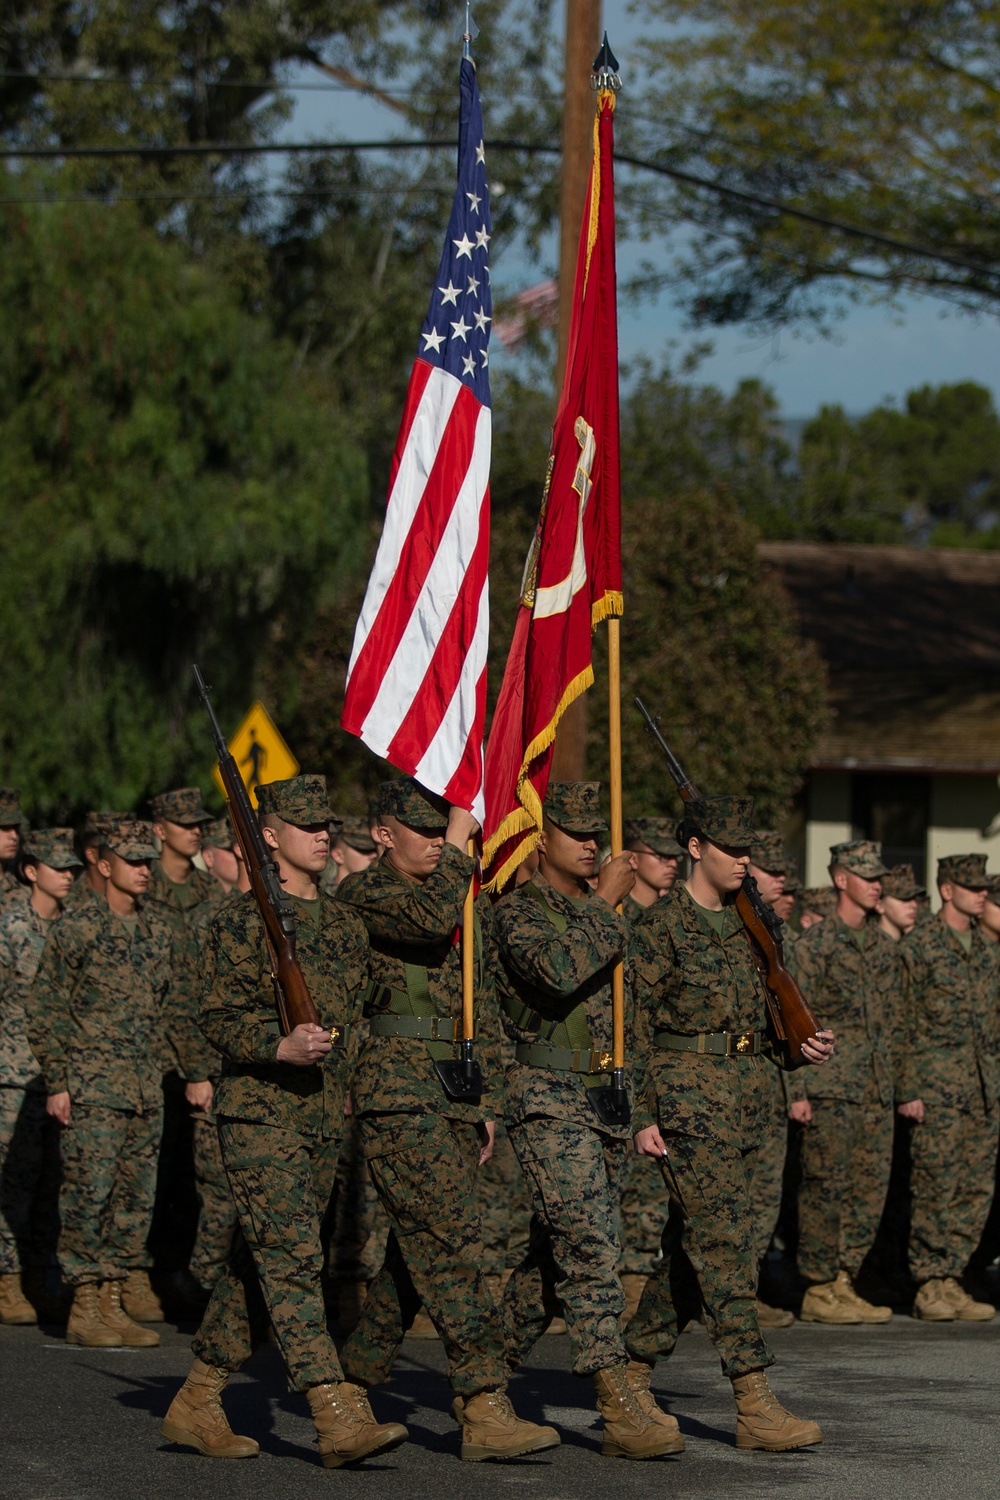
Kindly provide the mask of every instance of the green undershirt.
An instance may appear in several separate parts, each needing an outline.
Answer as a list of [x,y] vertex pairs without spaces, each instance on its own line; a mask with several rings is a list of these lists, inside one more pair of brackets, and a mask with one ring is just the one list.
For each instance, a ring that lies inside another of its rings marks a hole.
[[722,936],[725,918],[725,908],[721,908],[717,911],[708,909],[696,902],[692,896],[692,902],[695,906],[697,912],[709,930],[717,935]]

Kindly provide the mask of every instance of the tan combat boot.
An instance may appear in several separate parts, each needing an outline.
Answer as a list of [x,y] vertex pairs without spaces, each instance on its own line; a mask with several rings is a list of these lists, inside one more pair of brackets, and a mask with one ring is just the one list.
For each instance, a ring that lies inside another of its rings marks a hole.
[[759,1328],[777,1328],[791,1326],[795,1320],[794,1316],[788,1309],[776,1308],[764,1302],[758,1297],[756,1303],[757,1320]]
[[22,1291],[20,1274],[15,1272],[0,1275],[0,1323],[7,1325],[31,1325],[37,1323],[37,1316],[34,1308],[25,1298]]
[[504,1388],[480,1392],[467,1399],[456,1395],[451,1408],[452,1414],[462,1429],[462,1444],[460,1456],[463,1461],[511,1458],[545,1450],[559,1445],[561,1440],[555,1429],[518,1418]]
[[948,1277],[942,1281],[943,1293],[954,1310],[954,1319],[962,1321],[990,1321],[995,1315],[996,1309],[992,1304],[976,1301],[962,1286],[956,1278]]
[[594,1373],[593,1378],[598,1397],[597,1408],[603,1420],[602,1455],[633,1459],[647,1459],[678,1451],[679,1432],[667,1428],[648,1413],[638,1399],[628,1378],[626,1365],[608,1366]]
[[104,1320],[100,1307],[99,1288],[98,1283],[87,1283],[75,1286],[73,1302],[68,1319],[66,1337],[67,1343],[87,1347],[116,1347],[121,1345],[121,1339],[117,1331]]
[[154,1347],[160,1344],[159,1334],[136,1323],[124,1312],[121,1302],[121,1294],[124,1283],[118,1280],[106,1280],[100,1284],[99,1303],[100,1315],[104,1323],[118,1335],[116,1343],[128,1347]]
[[835,1325],[876,1324],[889,1323],[892,1318],[892,1308],[885,1306],[875,1306],[857,1295],[847,1270],[840,1270],[834,1281],[811,1286],[804,1295],[800,1317],[802,1321]]
[[675,1418],[660,1408],[650,1388],[651,1367],[645,1363],[633,1359],[626,1365],[626,1377],[636,1400],[644,1413],[670,1435],[673,1445],[666,1452],[684,1452],[685,1445]]
[[813,1445],[822,1441],[822,1434],[818,1424],[797,1418],[781,1406],[768,1384],[765,1371],[761,1369],[731,1379],[737,1406],[736,1448],[778,1452]]
[[433,1340],[439,1337],[437,1330],[431,1319],[422,1306],[416,1314],[410,1327],[405,1336],[421,1340]]
[[306,1393],[316,1429],[321,1462],[324,1467],[337,1468],[360,1461],[373,1454],[391,1451],[408,1439],[407,1427],[397,1423],[380,1424],[375,1421],[364,1387],[346,1381],[326,1383],[310,1388]]
[[221,1403],[221,1395],[229,1376],[230,1371],[210,1366],[197,1357],[185,1382],[175,1396],[161,1425],[160,1434],[169,1441],[182,1446],[189,1446],[208,1457],[237,1459],[257,1456],[260,1446],[252,1438],[233,1434]]
[[147,1270],[130,1270],[121,1288],[121,1305],[126,1315],[137,1323],[152,1323],[164,1321],[164,1312],[161,1300],[151,1285]]
[[918,1289],[912,1310],[914,1318],[930,1321],[953,1321],[956,1316],[956,1308],[947,1293],[944,1280],[940,1278],[931,1278],[922,1283]]
[[646,1276],[626,1273],[620,1276],[620,1280],[625,1297],[626,1305],[620,1321],[623,1330],[636,1312],[648,1279]]
[[369,1283],[365,1281],[339,1281],[336,1286],[335,1297],[335,1316],[339,1332],[345,1337],[353,1333],[360,1320],[362,1308],[367,1297]]

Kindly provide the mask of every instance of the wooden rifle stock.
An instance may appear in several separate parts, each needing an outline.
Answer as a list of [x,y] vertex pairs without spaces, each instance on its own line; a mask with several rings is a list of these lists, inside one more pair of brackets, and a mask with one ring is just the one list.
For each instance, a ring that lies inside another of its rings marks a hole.
[[[803,1043],[819,1031],[819,1024],[793,976],[785,965],[781,935],[781,920],[761,901],[755,879],[747,874],[736,896],[735,907],[743,923],[752,957],[762,981],[772,1026],[776,1036],[787,1048],[790,1060],[794,1063],[800,1062]],[[640,698],[636,697],[635,702],[649,732],[653,735],[664,754],[672,776],[685,803],[698,799],[700,794],[694,783],[686,776],[660,731],[658,721],[653,719]]]
[[198,667],[193,668],[199,692],[209,713],[220,772],[235,833],[244,857],[251,886],[264,926],[280,1023],[285,1036],[300,1024],[320,1024],[320,1018],[296,955],[294,907],[282,888],[275,862],[262,834],[258,820],[236,762],[227,747]]

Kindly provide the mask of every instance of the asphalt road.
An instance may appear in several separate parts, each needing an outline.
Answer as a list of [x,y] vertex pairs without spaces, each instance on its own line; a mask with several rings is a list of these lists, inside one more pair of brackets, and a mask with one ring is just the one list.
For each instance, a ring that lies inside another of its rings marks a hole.
[[230,1382],[225,1401],[233,1426],[261,1441],[260,1458],[237,1462],[211,1461],[161,1441],[158,1424],[190,1361],[190,1330],[165,1326],[160,1349],[132,1351],[70,1349],[55,1331],[0,1327],[0,1497],[5,1500],[294,1500],[328,1494],[366,1500],[496,1500],[579,1500],[580,1496],[651,1497],[811,1497],[815,1500],[994,1499],[1000,1494],[1000,1322],[988,1325],[924,1325],[899,1316],[886,1328],[837,1330],[799,1325],[772,1335],[779,1363],[771,1377],[776,1391],[795,1412],[821,1421],[826,1439],[820,1447],[786,1456],[737,1452],[731,1392],[703,1329],[685,1334],[671,1360],[659,1367],[653,1383],[680,1421],[687,1445],[685,1454],[640,1464],[601,1458],[591,1384],[571,1375],[568,1338],[546,1337],[511,1386],[519,1411],[557,1424],[564,1442],[553,1454],[501,1464],[460,1464],[440,1345],[409,1340],[390,1385],[374,1395],[376,1415],[406,1421],[411,1442],[387,1457],[352,1470],[324,1471],[317,1464],[305,1399],[287,1392],[277,1351],[267,1346]]

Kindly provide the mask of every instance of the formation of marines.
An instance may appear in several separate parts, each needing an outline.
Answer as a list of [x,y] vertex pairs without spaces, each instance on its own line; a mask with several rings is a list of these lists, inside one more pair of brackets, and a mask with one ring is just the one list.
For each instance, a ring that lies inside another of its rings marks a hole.
[[[655,1397],[652,1377],[689,1323],[703,1322],[734,1390],[737,1447],[780,1452],[821,1442],[818,1423],[787,1411],[770,1387],[767,1329],[795,1319],[763,1298],[762,1269],[788,1207],[788,1141],[798,1143],[797,1221],[803,1322],[885,1324],[893,1308],[871,1298],[870,1262],[888,1196],[894,1138],[909,1137],[913,1316],[933,1321],[992,1319],[966,1282],[993,1200],[998,1142],[1000,886],[980,853],[940,859],[936,915],[908,865],[886,869],[877,842],[853,839],[830,849],[830,886],[803,891],[776,833],[754,829],[752,799],[720,795],[687,804],[683,823],[643,816],[626,823],[624,853],[602,859],[608,836],[596,782],[550,783],[536,855],[500,899],[477,898],[471,933],[478,1095],[453,1098],[436,1065],[454,1057],[463,1015],[463,905],[473,877],[474,818],[404,778],[385,783],[366,817],[338,818],[319,775],[258,786],[260,828],[296,914],[297,955],[320,1020],[281,1034],[263,925],[229,821],[212,818],[193,787],[154,797],[148,818],[95,810],[80,829],[29,829],[14,788],[0,794],[0,1322],[65,1321],[67,1341],[87,1347],[155,1346],[166,1308],[200,1312],[192,1369],[163,1417],[162,1436],[213,1458],[253,1457],[258,1442],[231,1430],[221,1401],[227,1380],[269,1338],[312,1415],[322,1464],[335,1468],[402,1445],[406,1427],[377,1419],[368,1394],[387,1383],[405,1335],[441,1338],[464,1460],[505,1459],[556,1447],[559,1433],[516,1412],[509,1380],[543,1334],[568,1331],[575,1373],[593,1382],[605,1456],[645,1460],[684,1451],[680,1425]],[[785,927],[785,959],[821,1024],[794,1070],[770,1031],[764,988],[732,898],[749,872]],[[591,1100],[612,1069],[612,973],[624,963],[631,1123],[607,1124]]]

